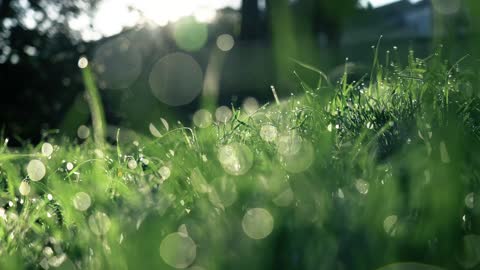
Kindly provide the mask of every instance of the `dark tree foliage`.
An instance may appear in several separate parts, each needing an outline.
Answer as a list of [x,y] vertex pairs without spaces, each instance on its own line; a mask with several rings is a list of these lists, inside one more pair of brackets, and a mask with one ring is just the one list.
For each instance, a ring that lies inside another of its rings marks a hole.
[[26,138],[38,138],[40,131],[58,125],[77,94],[83,89],[77,64],[78,57],[85,51],[85,45],[79,40],[79,33],[72,32],[68,26],[68,21],[79,14],[91,12],[94,8],[97,0],[45,0],[41,1],[29,0],[2,0],[0,4],[0,76],[2,96],[0,100],[0,127],[4,136],[19,142]]

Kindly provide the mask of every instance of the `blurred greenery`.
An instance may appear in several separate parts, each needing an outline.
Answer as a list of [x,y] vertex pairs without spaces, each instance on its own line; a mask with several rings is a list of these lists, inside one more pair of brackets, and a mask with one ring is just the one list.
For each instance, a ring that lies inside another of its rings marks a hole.
[[[431,34],[408,38],[378,21],[385,16],[370,8],[358,9],[358,1],[267,0],[263,11],[258,0],[243,0],[240,13],[228,8],[217,13],[216,23],[208,24],[189,16],[160,28],[142,24],[95,42],[81,41],[81,35],[68,27],[68,19],[95,10],[98,1],[0,1],[0,40],[2,44],[0,75],[3,85],[0,120],[4,130],[0,147],[0,269],[301,269],[372,269],[393,270],[480,269],[480,171],[480,161],[479,30],[480,3],[476,1],[431,0]],[[25,14],[34,11],[36,27],[25,22]],[[453,14],[444,9],[453,2],[460,6]],[[57,17],[47,12],[55,6]]]
[[[167,269],[176,268],[205,269],[475,269],[479,267],[480,238],[478,224],[479,160],[476,154],[480,147],[478,79],[478,67],[470,57],[451,63],[445,60],[440,46],[430,57],[419,59],[411,51],[406,65],[402,65],[393,58],[385,66],[375,59],[370,77],[350,83],[348,69],[338,83],[332,83],[321,76],[313,84],[300,79],[294,95],[276,105],[264,106],[250,114],[233,106],[230,121],[213,123],[212,117],[197,117],[197,128],[189,128],[163,119],[162,125],[150,127],[150,136],[119,130],[113,144],[107,144],[102,150],[93,140],[93,135],[73,140],[54,135],[47,136],[40,144],[14,149],[6,145],[1,148],[0,165],[2,192],[0,213],[1,269],[26,269],[57,267],[65,269],[127,269],[134,268]],[[318,72],[303,63],[302,67]]]

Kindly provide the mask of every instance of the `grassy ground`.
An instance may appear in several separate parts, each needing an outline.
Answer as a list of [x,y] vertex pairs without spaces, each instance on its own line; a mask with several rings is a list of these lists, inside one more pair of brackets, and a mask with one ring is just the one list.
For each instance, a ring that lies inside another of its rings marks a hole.
[[[167,123],[151,128],[153,135],[127,135],[120,129],[111,143],[103,143],[104,125],[92,81],[86,76],[90,91],[94,123],[89,137],[73,140],[45,134],[45,141],[37,145],[25,145],[22,149],[0,148],[0,269],[60,268],[65,269],[367,269],[478,269],[480,261],[480,204],[476,201],[480,190],[479,167],[480,161],[478,76],[473,59],[465,58],[456,63],[444,62],[440,48],[427,59],[416,59],[412,51],[405,66],[399,66],[399,56],[392,52],[382,64],[374,57],[372,72],[359,81],[349,81],[347,69],[341,81],[329,82],[319,71],[304,65],[298,66],[319,73],[319,82],[310,83],[300,80],[291,98],[262,108],[250,115],[233,107],[233,116],[225,123],[209,123],[207,118],[199,117],[200,128],[188,128],[179,123]],[[86,137],[85,130],[78,135]]]

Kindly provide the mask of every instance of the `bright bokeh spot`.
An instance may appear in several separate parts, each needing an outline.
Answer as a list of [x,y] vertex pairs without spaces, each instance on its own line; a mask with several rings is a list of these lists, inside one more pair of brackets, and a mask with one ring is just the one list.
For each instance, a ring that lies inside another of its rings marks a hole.
[[48,157],[51,156],[54,150],[53,146],[49,143],[43,143],[42,146],[41,151],[43,155]]
[[166,236],[161,243],[160,248],[160,255],[163,260],[170,266],[175,268],[182,269],[186,268],[191,265],[194,261],[196,257],[196,246],[193,240],[187,235],[183,233],[176,232]]
[[226,106],[221,106],[217,108],[215,112],[215,117],[217,121],[221,123],[225,123],[229,121],[231,118],[233,114],[230,108]]
[[259,108],[259,104],[257,100],[256,99],[252,97],[249,97],[244,100],[242,107],[244,111],[247,115],[251,115],[255,113]]
[[46,168],[44,164],[39,160],[35,160],[37,159],[30,161],[27,166],[27,173],[29,177],[32,181],[39,181],[45,176],[46,172]]
[[90,130],[87,126],[83,125],[81,125],[77,130],[77,136],[81,139],[86,139],[88,138],[90,134]]
[[204,109],[201,109],[194,113],[193,118],[193,122],[195,125],[196,126],[200,128],[204,128],[209,127],[212,123],[213,122],[212,115],[209,111]]
[[86,68],[88,65],[88,59],[85,57],[80,57],[78,61],[78,67],[82,69]]
[[75,194],[73,200],[73,204],[76,209],[80,211],[86,211],[91,205],[91,199],[89,195],[87,193],[83,192],[79,192]]
[[242,227],[244,231],[247,236],[253,239],[262,239],[267,237],[273,231],[274,221],[273,217],[266,209],[262,208],[254,208],[248,210],[244,216],[242,222]]
[[30,193],[31,189],[31,188],[28,182],[26,181],[22,181],[19,187],[19,191],[21,195],[26,196]]
[[158,138],[162,137],[162,134],[160,132],[153,123],[150,123],[149,126],[149,130],[150,132],[154,137]]
[[189,55],[182,53],[172,53],[160,59],[152,68],[149,77],[149,82],[152,93],[157,99],[166,104],[172,106],[178,106],[187,104],[191,102],[199,95],[203,88],[203,73],[201,68],[195,60]]
[[238,143],[232,143],[232,144],[221,146],[218,152],[218,159],[225,171],[229,174],[237,176],[246,174],[249,171],[253,164],[253,153],[246,145]]
[[109,230],[111,226],[111,222],[107,214],[106,214],[102,212],[96,212],[90,216],[88,220],[88,224],[92,232],[98,236],[106,234]]
[[197,51],[202,48],[203,48],[206,43],[208,36],[208,30],[207,25],[198,21],[191,17],[187,17],[180,20],[174,26],[174,38],[176,43],[178,47],[184,50],[192,52],[193,51]]
[[222,51],[226,52],[231,50],[234,46],[235,42],[233,37],[229,34],[223,34],[219,36],[218,37],[216,41],[217,47]]
[[165,166],[162,166],[158,171],[158,172],[160,175],[163,181],[167,180],[170,176],[171,175],[171,171],[169,167]]
[[134,159],[129,159],[129,161],[127,163],[128,168],[132,170],[136,169],[138,165],[137,161]]

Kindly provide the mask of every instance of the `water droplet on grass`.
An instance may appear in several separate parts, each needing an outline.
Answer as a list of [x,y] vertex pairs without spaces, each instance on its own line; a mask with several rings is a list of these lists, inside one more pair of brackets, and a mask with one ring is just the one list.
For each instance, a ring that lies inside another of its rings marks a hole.
[[158,138],[162,137],[161,133],[158,130],[154,125],[155,124],[151,123],[149,125],[149,130],[152,135],[157,138]]
[[87,193],[83,192],[79,192],[75,194],[73,200],[73,204],[76,209],[80,211],[86,211],[91,205],[91,199],[89,195]]
[[176,268],[181,269],[186,268],[191,265],[194,261],[196,257],[196,246],[194,242],[188,235],[178,232],[167,235],[163,240],[160,245],[160,255],[163,260],[169,265]]
[[248,210],[244,216],[242,222],[242,227],[244,231],[247,236],[253,239],[262,239],[267,237],[272,232],[274,224],[274,220],[272,215],[264,208],[254,208]]
[[30,193],[31,189],[31,188],[28,182],[26,181],[22,181],[19,187],[19,191],[21,195],[26,196]]
[[43,155],[48,157],[49,155],[50,157],[53,152],[54,148],[53,147],[50,143],[43,143],[41,150]]
[[136,160],[134,159],[130,159],[127,164],[129,169],[133,170],[137,168],[138,165]]
[[46,169],[44,164],[39,160],[35,160],[37,159],[30,161],[27,166],[27,173],[29,177],[32,181],[39,181],[44,177],[46,173]]
[[165,166],[162,166],[158,171],[158,172],[162,178],[162,182],[163,181],[167,180],[170,176],[171,172],[170,168]]
[[71,171],[74,167],[74,165],[70,162],[69,161],[66,165],[66,169],[69,171]]

